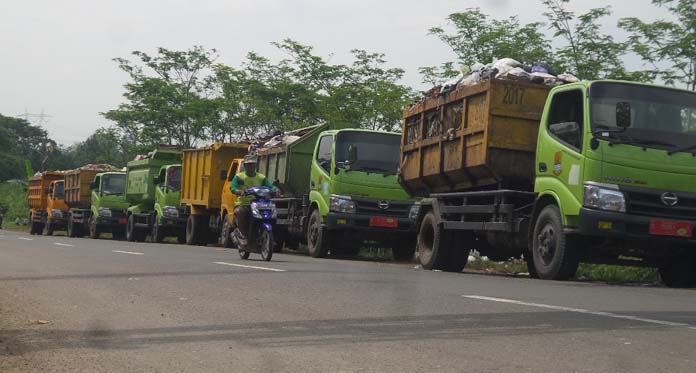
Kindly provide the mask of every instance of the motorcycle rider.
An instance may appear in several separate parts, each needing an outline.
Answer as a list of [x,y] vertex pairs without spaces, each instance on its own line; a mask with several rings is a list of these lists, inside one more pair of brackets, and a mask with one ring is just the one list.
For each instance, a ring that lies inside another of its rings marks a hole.
[[241,240],[244,245],[246,245],[246,237],[249,231],[250,205],[254,197],[252,196],[244,196],[245,190],[252,187],[264,186],[270,188],[273,192],[277,192],[277,189],[263,174],[256,172],[256,168],[258,160],[256,155],[250,155],[244,157],[243,163],[244,171],[237,174],[233,179],[230,185],[231,191],[238,196],[235,205],[234,213],[239,230],[242,235]]

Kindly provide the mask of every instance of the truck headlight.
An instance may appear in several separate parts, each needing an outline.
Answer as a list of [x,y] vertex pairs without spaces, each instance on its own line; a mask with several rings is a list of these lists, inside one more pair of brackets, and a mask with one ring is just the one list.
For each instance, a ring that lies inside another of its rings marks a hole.
[[179,213],[178,209],[174,206],[164,206],[162,210],[163,216],[166,217],[173,218],[177,218],[179,217]]
[[414,219],[417,217],[420,209],[420,204],[417,203],[410,207],[408,218],[413,220]]
[[56,209],[52,209],[52,214],[54,218],[62,219],[63,218],[63,214],[62,210]]
[[112,215],[112,211],[108,208],[104,207],[100,207],[98,211],[99,216],[104,217],[111,217]]
[[355,213],[355,203],[348,197],[338,196],[333,194],[330,198],[330,210],[334,212],[345,213],[351,214]]
[[250,206],[251,213],[254,218],[261,219],[277,219],[277,210],[275,204],[271,202],[266,203],[252,202]]
[[583,205],[586,207],[609,211],[622,212],[626,212],[626,206],[624,194],[618,190],[618,185],[593,183],[584,185],[584,192]]

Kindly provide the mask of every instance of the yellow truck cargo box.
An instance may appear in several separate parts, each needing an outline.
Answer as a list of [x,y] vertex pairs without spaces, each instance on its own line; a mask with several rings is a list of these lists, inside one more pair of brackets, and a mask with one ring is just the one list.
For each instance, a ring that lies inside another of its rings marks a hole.
[[550,88],[545,85],[494,79],[453,91],[440,97],[426,99],[405,109],[403,117],[401,155],[401,166],[399,172],[399,181],[411,195],[424,196],[435,193],[466,191],[496,185],[530,190],[533,186],[535,154],[539,123]]
[[31,209],[45,210],[47,205],[47,195],[45,192],[49,187],[52,181],[58,180],[62,180],[64,176],[63,172],[44,172],[44,173],[34,176],[29,180],[28,195],[28,204]]
[[184,150],[182,161],[182,174],[181,203],[194,207],[210,209],[219,209],[221,204],[221,192],[226,179],[226,173],[233,159],[244,157],[247,153],[249,144],[216,143],[203,148]]

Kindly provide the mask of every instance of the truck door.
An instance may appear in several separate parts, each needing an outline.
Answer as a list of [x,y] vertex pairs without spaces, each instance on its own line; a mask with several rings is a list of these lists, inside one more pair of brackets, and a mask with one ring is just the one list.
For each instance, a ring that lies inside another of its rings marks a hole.
[[544,188],[553,190],[560,199],[562,204],[561,209],[566,215],[575,213],[575,208],[579,209],[583,190],[583,132],[585,120],[584,97],[582,89],[572,89],[556,92],[553,97],[540,133],[537,155],[537,171],[539,178],[543,180]]
[[[324,200],[327,207],[330,196],[329,193],[330,188],[329,187],[332,164],[333,164],[333,135],[324,135],[319,140],[315,154],[315,158],[312,164],[310,187],[311,190],[319,193]],[[323,210],[322,214],[326,212]]]
[[230,185],[232,181],[237,174],[239,170],[240,160],[235,158],[231,163],[228,169],[226,179],[223,185],[222,195],[221,212],[227,211],[229,216],[229,220],[232,221],[233,216],[233,212],[234,206],[236,202],[236,196],[230,189]]

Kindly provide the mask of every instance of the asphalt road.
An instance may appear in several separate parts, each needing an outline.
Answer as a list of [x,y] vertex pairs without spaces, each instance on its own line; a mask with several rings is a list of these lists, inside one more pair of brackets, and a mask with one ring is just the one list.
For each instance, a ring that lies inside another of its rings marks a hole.
[[0,230],[0,371],[170,371],[285,372],[389,371],[612,372],[696,372],[696,291],[654,287],[624,286],[571,282],[550,282],[520,278],[417,270],[413,264],[378,263],[275,254],[272,262],[262,262],[257,255],[243,262],[235,251],[209,247],[34,236]]

